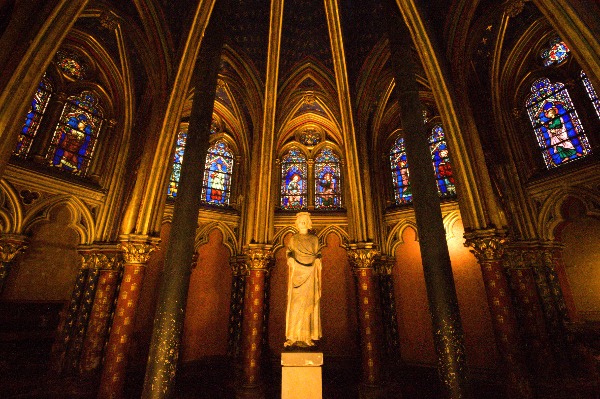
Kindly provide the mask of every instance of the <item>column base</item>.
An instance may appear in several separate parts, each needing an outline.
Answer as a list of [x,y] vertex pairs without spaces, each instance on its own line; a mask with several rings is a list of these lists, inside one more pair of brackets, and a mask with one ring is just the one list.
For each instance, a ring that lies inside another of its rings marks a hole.
[[282,399],[322,399],[322,376],[323,352],[283,352],[281,357],[282,373]]

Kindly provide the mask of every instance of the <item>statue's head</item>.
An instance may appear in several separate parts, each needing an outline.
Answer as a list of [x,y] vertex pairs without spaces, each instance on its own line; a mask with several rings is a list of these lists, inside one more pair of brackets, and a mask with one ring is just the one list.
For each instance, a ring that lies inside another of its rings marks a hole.
[[296,215],[296,219],[295,224],[296,226],[300,231],[305,230],[312,228],[312,222],[310,218],[310,213],[308,212],[298,212]]

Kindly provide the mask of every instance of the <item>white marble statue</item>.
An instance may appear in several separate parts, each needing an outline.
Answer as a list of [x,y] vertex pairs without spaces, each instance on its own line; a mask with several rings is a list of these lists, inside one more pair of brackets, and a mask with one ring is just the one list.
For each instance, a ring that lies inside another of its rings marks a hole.
[[319,340],[322,336],[320,313],[321,283],[321,255],[319,249],[319,244],[317,236],[308,232],[312,225],[309,212],[298,212],[296,218],[296,226],[300,232],[292,236],[289,242],[287,251],[288,277],[288,288],[286,318],[286,341],[283,346],[309,347],[314,346],[314,340]]

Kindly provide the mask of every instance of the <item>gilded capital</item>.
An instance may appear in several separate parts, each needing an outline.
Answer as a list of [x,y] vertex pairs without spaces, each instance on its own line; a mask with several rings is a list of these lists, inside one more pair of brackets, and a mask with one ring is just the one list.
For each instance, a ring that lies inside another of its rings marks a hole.
[[395,257],[389,256],[382,256],[377,263],[376,261],[375,264],[375,272],[380,275],[392,275],[393,269],[395,265]]
[[158,247],[160,239],[146,236],[135,236],[131,235],[129,236],[122,236],[119,247],[123,252],[124,263],[129,264],[146,264],[152,252],[156,250]]
[[350,261],[351,265],[353,269],[363,269],[374,268],[375,260],[379,257],[380,253],[379,251],[373,248],[360,248],[353,246],[347,250],[347,255]]
[[81,251],[80,254],[82,261],[82,267],[87,269],[108,270],[119,270],[122,266],[123,262],[122,261],[123,258],[121,253],[114,251],[109,252],[107,251],[98,250],[96,251]]
[[463,246],[470,247],[470,252],[472,252],[480,263],[484,262],[497,261],[501,260],[502,258],[507,240],[505,234],[500,232],[494,232],[484,231],[480,233],[477,232],[465,234],[465,242]]
[[8,263],[12,261],[16,256],[27,248],[26,242],[26,237],[22,236],[17,236],[8,235],[0,237],[0,262],[4,263]]
[[246,257],[246,268],[250,270],[263,270],[268,271],[270,267],[270,264],[273,258],[273,253],[270,247],[262,246],[250,246],[245,248],[244,253]]
[[232,256],[229,261],[233,277],[234,276],[240,276],[245,274],[246,272],[246,265],[243,256]]

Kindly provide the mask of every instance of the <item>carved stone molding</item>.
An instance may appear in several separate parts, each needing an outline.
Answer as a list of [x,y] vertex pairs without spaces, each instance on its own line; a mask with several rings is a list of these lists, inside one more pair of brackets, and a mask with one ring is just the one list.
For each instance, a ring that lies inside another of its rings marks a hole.
[[507,241],[505,232],[493,230],[480,230],[465,234],[465,246],[470,248],[470,252],[472,252],[480,263],[494,261],[500,261],[504,253],[505,245]]
[[249,270],[260,270],[269,271],[272,259],[273,259],[273,254],[271,246],[263,245],[251,245],[243,249],[246,257],[246,268]]
[[158,248],[160,240],[159,238],[137,235],[126,235],[120,237],[121,241],[119,247],[123,252],[123,256],[125,264],[146,264],[152,252]]

